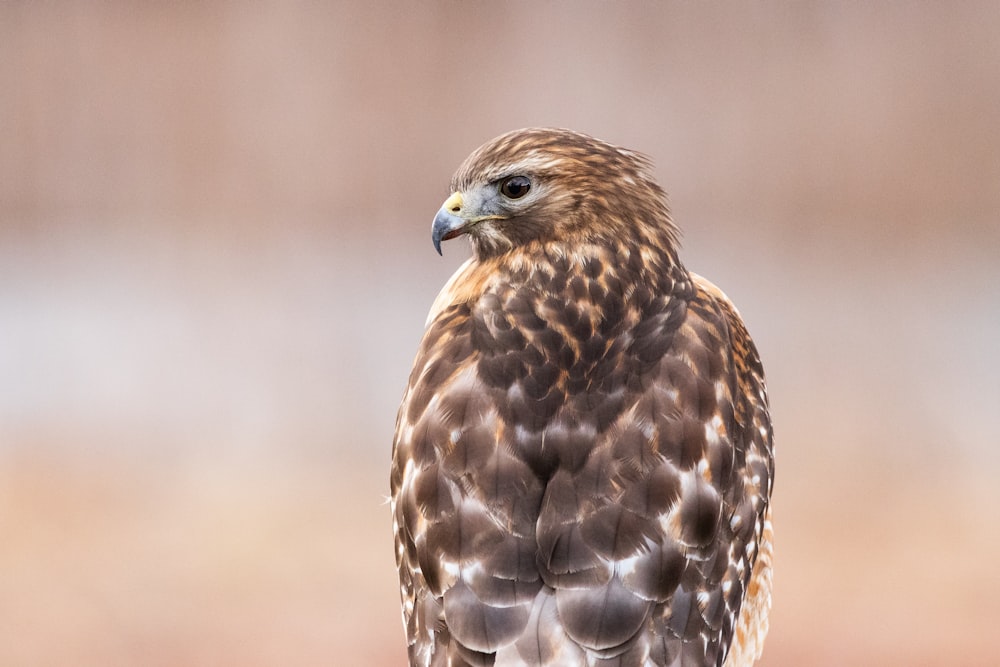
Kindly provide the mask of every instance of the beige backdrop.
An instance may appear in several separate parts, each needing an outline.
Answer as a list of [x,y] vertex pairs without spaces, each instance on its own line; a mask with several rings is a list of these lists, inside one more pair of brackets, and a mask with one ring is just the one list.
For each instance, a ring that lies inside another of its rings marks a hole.
[[385,494],[395,412],[429,305],[441,284],[469,252],[464,241],[448,243],[443,260],[433,252],[428,229],[454,169],[472,148],[502,131],[526,125],[568,126],[651,154],[685,236],[684,261],[722,286],[739,305],[759,345],[768,373],[777,434],[775,607],[763,665],[995,665],[1000,591],[1000,106],[1000,3],[545,3],[1,3],[0,8],[0,665],[400,665],[405,660]]

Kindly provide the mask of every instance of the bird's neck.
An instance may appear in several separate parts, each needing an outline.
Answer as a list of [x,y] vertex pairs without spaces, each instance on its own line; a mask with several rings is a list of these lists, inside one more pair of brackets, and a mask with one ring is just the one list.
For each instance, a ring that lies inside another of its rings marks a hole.
[[583,243],[533,242],[496,256],[472,261],[469,284],[473,286],[473,291],[482,294],[497,284],[529,286],[538,292],[572,292],[579,289],[579,281],[574,283],[573,278],[578,276],[588,283],[602,276],[629,292],[629,285],[644,284],[665,294],[674,293],[678,288],[685,289],[690,280],[689,274],[679,261],[672,245],[645,243]]

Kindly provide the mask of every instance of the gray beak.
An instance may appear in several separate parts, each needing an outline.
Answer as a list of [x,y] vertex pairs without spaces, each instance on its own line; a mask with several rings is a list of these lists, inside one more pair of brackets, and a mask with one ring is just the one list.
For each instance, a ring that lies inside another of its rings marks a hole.
[[442,207],[435,216],[432,226],[432,241],[437,252],[442,255],[441,241],[452,239],[466,232],[464,227],[468,222],[464,219],[459,217],[451,213],[446,207]]

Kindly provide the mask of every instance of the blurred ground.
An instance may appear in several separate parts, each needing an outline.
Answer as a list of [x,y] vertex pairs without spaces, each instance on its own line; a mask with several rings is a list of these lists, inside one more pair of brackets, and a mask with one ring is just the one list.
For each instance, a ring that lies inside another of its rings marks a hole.
[[1000,352],[1000,41],[1000,5],[993,3],[859,5],[842,3],[726,6],[582,3],[244,4],[10,3],[0,10],[0,665],[399,665],[404,655],[385,493],[395,411],[429,303],[468,250],[458,241],[435,256],[427,232],[453,170],[471,149],[502,131],[525,125],[569,126],[653,155],[683,230],[686,265],[721,285],[741,308],[766,362],[778,441],[776,601],[763,665],[992,665],[1000,579],[992,572],[1000,554]]

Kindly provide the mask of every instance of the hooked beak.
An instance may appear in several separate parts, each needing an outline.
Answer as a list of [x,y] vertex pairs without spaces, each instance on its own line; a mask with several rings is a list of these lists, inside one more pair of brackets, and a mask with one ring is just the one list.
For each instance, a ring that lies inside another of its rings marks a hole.
[[488,221],[497,221],[506,220],[508,216],[497,214],[482,214],[481,203],[477,202],[474,197],[472,203],[467,205],[463,200],[463,195],[459,192],[454,192],[444,203],[436,215],[432,225],[432,241],[437,252],[441,254],[441,241],[451,239],[466,233],[472,232],[478,224]]
[[441,241],[454,238],[466,232],[466,226],[469,221],[459,216],[462,211],[463,202],[461,193],[455,192],[446,200],[436,215],[432,225],[432,241],[437,252],[442,256]]

